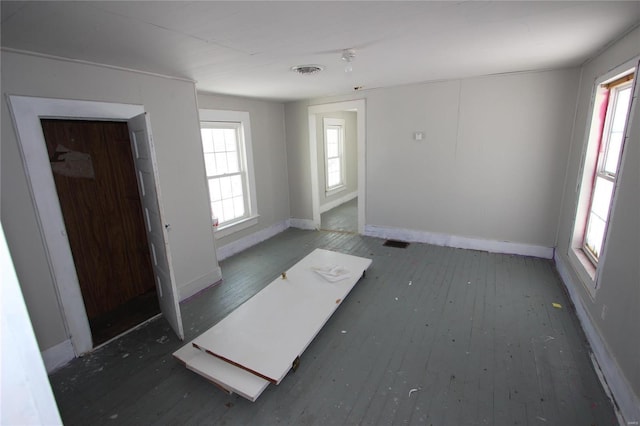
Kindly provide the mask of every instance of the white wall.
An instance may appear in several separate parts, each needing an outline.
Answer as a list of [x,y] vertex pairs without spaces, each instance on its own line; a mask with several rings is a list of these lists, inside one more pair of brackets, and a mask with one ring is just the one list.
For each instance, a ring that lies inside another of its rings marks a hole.
[[[291,216],[302,219],[311,219],[311,200],[308,194],[308,144],[306,108],[310,105],[365,97],[367,106],[366,177],[366,225],[493,241],[504,241],[550,249],[554,246],[564,174],[578,82],[578,69],[513,74],[412,85],[359,92],[354,96],[289,103],[285,105],[291,205]],[[425,140],[418,142],[413,140],[414,131],[425,131]]]
[[[70,62],[2,51],[2,94],[136,104],[142,105],[149,114],[155,143],[166,222],[170,224],[169,241],[177,288],[183,298],[221,278],[216,258],[208,204],[199,130],[196,97],[193,83],[93,65]],[[56,297],[54,282],[47,262],[46,253],[28,186],[17,140],[11,121],[7,103],[2,101],[1,190],[1,217],[24,296],[41,350],[48,349],[68,339],[61,310]]]
[[0,299],[0,337],[2,352],[0,359],[0,425],[62,425],[56,404],[37,345],[35,337],[22,295],[12,260],[9,254],[4,232],[0,227]]
[[[316,134],[317,146],[319,194],[319,204],[321,213],[329,209],[338,201],[347,195],[357,193],[358,188],[357,173],[358,160],[357,155],[357,113],[348,111],[338,111],[329,113],[317,114],[317,136]],[[344,189],[337,193],[327,196],[325,187],[326,177],[324,133],[324,129],[323,122],[324,118],[333,118],[345,120],[345,138],[344,142],[345,156],[345,178],[346,184]],[[328,206],[330,208],[322,208]]]
[[[569,261],[568,254],[575,212],[578,199],[577,184],[583,157],[583,150],[587,142],[586,132],[591,116],[592,93],[596,79],[640,54],[640,29],[636,29],[585,65],[583,69],[570,155],[566,164],[566,176],[556,251],[556,261],[579,313],[583,313],[581,320],[604,372],[620,407],[627,421],[640,421],[640,333],[638,309],[640,305],[640,109],[637,98],[631,124],[632,132],[626,143],[613,216],[610,220],[610,228],[604,261],[600,266],[602,272],[598,290],[593,298]],[[606,315],[602,318],[602,310],[606,306]]]
[[223,248],[222,258],[258,241],[251,239],[253,235],[259,235],[258,239],[263,239],[286,228],[289,217],[289,199],[287,165],[285,142],[284,107],[283,103],[268,101],[203,93],[198,93],[199,108],[206,109],[217,109],[249,112],[250,116],[256,188],[257,206],[259,217],[256,225],[216,240],[216,245],[219,249],[226,246],[226,252]]

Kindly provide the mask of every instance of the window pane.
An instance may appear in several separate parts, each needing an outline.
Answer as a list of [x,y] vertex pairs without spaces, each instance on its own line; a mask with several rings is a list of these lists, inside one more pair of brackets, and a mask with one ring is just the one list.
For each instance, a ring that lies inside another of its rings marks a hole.
[[591,208],[592,213],[600,217],[603,221],[607,221],[613,190],[613,182],[597,176],[596,180]]
[[339,158],[328,159],[328,172],[329,174],[336,173],[340,174],[340,166],[341,166]]
[[238,156],[237,152],[226,153],[227,158],[226,158],[228,170],[228,173],[235,173],[240,172],[239,164],[238,160]]
[[329,188],[331,188],[340,184],[340,174],[338,173],[330,173],[328,176],[328,184]]
[[232,190],[231,188],[231,191],[233,196],[242,196],[243,194],[242,183],[242,179],[240,175],[236,175],[231,177],[230,176]]
[[629,106],[629,102],[631,91],[631,87],[628,87],[617,92],[616,104],[613,118],[612,131],[617,132],[623,132],[625,126],[627,115],[627,111]]
[[227,151],[233,152],[237,150],[236,145],[237,147],[237,132],[235,128],[227,128],[229,129],[224,129],[225,149]]
[[212,129],[201,129],[201,135],[203,143],[203,150],[205,153],[214,151],[213,150],[213,136],[211,130]]
[[216,152],[224,151],[224,138],[223,129],[209,129],[211,132],[213,139],[214,148],[212,149]]
[[618,165],[621,152],[623,132],[613,132],[610,136],[604,167],[605,172],[613,175],[617,174],[618,169]]
[[209,179],[209,188],[210,200],[211,202],[220,201],[222,198],[221,194],[220,187],[219,179],[215,178],[216,179]]
[[229,177],[220,178],[221,195],[222,199],[227,199],[233,196],[232,195],[231,178]]
[[213,176],[217,174],[216,168],[215,165],[215,159],[214,154],[210,153],[205,153],[204,158],[205,156],[205,168],[207,176]]
[[222,152],[224,153],[216,153],[215,155],[216,167],[216,174],[224,174],[228,173],[227,157],[226,153]]
[[244,204],[244,200],[242,196],[238,196],[240,197],[234,197],[233,199],[234,205],[234,209],[236,217],[240,217],[244,216],[245,212]]
[[212,202],[212,211],[215,217],[219,219],[219,223],[223,223],[225,221],[224,217],[224,213],[222,207],[222,201],[215,201],[217,202]]
[[585,245],[588,250],[598,259],[602,249],[602,245],[604,238],[605,226],[605,222],[601,219],[595,215],[591,214],[589,217],[589,223],[587,229],[585,240]]
[[229,198],[231,199],[227,199],[223,200],[223,209],[225,217],[225,221],[232,220],[236,218],[236,216],[234,213],[234,208],[233,199]]

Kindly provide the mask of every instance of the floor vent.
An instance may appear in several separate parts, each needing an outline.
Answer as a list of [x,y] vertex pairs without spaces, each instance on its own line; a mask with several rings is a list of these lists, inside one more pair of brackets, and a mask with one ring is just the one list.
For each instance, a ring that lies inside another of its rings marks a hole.
[[407,248],[410,244],[407,242],[395,240],[386,240],[383,244],[384,246],[396,248]]

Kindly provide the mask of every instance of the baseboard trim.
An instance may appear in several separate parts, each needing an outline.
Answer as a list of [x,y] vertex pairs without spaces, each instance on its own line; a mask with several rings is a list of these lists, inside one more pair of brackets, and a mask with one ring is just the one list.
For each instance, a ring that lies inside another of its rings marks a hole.
[[345,203],[350,201],[358,196],[358,192],[354,191],[339,198],[335,199],[320,206],[320,212],[321,214],[326,212]]
[[289,226],[294,228],[306,230],[316,230],[318,229],[316,225],[314,224],[313,220],[305,219],[300,219],[293,218],[289,219]]
[[284,231],[289,227],[289,220],[284,220],[271,226],[246,236],[218,248],[217,251],[218,262],[231,256],[257,244],[270,238]]
[[184,285],[178,289],[179,299],[181,302],[189,298],[219,281],[222,279],[222,274],[221,270],[218,265],[214,270]]
[[626,425],[637,425],[640,420],[640,399],[635,395],[631,386],[626,379],[614,358],[608,349],[606,343],[602,338],[575,288],[582,284],[574,280],[567,265],[562,258],[556,254],[554,257],[555,265],[572,302],[575,308],[577,316],[588,340],[597,363],[595,367],[600,369],[604,380],[603,387],[613,396],[614,404],[623,420]]
[[41,352],[41,354],[47,373],[51,373],[63,366],[76,357],[76,355],[71,340],[69,339]]
[[364,235],[387,239],[393,239],[411,242],[417,242],[449,247],[487,251],[489,252],[522,255],[549,259],[553,258],[554,249],[550,247],[532,245],[503,241],[488,240],[420,231],[399,228],[395,228],[372,225],[366,225]]

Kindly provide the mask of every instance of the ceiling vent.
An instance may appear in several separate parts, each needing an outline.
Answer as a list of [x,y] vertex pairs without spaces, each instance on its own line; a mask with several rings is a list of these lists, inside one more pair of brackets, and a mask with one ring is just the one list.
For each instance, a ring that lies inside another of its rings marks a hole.
[[324,68],[323,66],[319,65],[298,65],[300,66],[295,66],[291,67],[291,70],[298,73],[299,74],[304,75],[308,75],[315,74],[323,70]]

